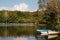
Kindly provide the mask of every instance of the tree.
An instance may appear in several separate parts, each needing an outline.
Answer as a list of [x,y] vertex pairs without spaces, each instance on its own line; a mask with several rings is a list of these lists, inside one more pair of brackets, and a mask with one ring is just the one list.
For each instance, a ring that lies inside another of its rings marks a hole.
[[56,26],[57,24],[56,25],[57,21],[57,15],[55,14],[58,14],[57,8],[58,4],[57,6],[57,0],[52,0],[49,4],[48,2],[47,9],[45,12],[45,18],[44,18],[46,21],[47,25],[47,29],[57,30]]

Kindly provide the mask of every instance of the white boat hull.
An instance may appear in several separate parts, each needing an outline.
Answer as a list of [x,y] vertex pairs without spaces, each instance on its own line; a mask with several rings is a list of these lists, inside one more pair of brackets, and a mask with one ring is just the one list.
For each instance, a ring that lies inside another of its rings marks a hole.
[[56,31],[46,30],[37,30],[37,32],[41,32],[42,33],[38,35],[47,36],[49,36],[46,38],[50,39],[58,37],[58,35],[60,32]]
[[41,32],[41,34],[49,35],[54,34],[52,35],[56,34],[59,34],[59,32],[51,31],[47,32]]
[[58,35],[48,35],[48,39],[50,39],[58,37]]

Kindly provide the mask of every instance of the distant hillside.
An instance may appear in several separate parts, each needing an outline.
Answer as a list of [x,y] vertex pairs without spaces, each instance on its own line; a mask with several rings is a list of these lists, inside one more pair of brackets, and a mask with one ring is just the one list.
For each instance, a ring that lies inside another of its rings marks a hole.
[[0,23],[7,23],[5,22],[10,23],[34,23],[39,21],[37,20],[42,21],[44,20],[42,20],[43,18],[44,13],[42,12],[37,12],[39,11],[33,12],[28,12],[16,11],[9,11],[4,10],[0,11]]

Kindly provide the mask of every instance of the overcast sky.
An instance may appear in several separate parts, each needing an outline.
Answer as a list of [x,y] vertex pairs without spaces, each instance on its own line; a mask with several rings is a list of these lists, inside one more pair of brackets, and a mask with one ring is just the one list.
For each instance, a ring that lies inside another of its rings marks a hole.
[[0,0],[0,10],[4,9],[5,10],[12,10],[25,11],[34,11],[38,9],[38,2],[37,4],[38,0]]

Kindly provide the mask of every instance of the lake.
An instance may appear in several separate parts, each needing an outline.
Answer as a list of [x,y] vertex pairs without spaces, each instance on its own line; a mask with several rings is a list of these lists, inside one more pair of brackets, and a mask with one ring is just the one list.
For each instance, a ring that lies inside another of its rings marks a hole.
[[21,36],[19,37],[0,37],[0,40],[38,40],[33,36]]
[[[37,27],[32,27],[32,26],[36,26],[35,24],[32,24],[32,23],[31,24],[4,24],[4,23],[3,24],[0,24],[0,33],[1,35],[4,35],[6,32],[5,30],[7,30],[7,33],[8,35],[13,35],[16,36],[16,35],[25,34],[29,35],[29,34],[35,34],[35,30],[37,29]],[[0,36],[0,40],[37,40],[37,38],[35,36],[17,36],[17,37],[12,37],[12,36],[9,37],[2,37]],[[21,27],[21,26],[25,26],[25,27]],[[60,40],[60,36],[59,39],[56,40]],[[18,27],[15,27],[15,26],[18,26]],[[7,27],[7,26],[9,26]],[[6,28],[8,28],[6,29]],[[14,27],[13,27],[14,26]],[[22,30],[22,31],[21,30]],[[40,39],[41,40],[41,39]],[[54,40],[54,39],[53,40]]]
[[0,23],[0,26],[37,26],[35,24],[31,23],[5,23],[7,24],[3,23]]
[[[10,36],[12,37],[0,37],[0,40],[36,40],[38,39],[34,36],[20,36],[14,37]],[[60,39],[53,39],[54,40],[60,40]],[[42,40],[41,37],[40,40]],[[60,38],[60,37],[59,36],[59,38]],[[52,40],[52,39],[51,39],[51,40]]]

